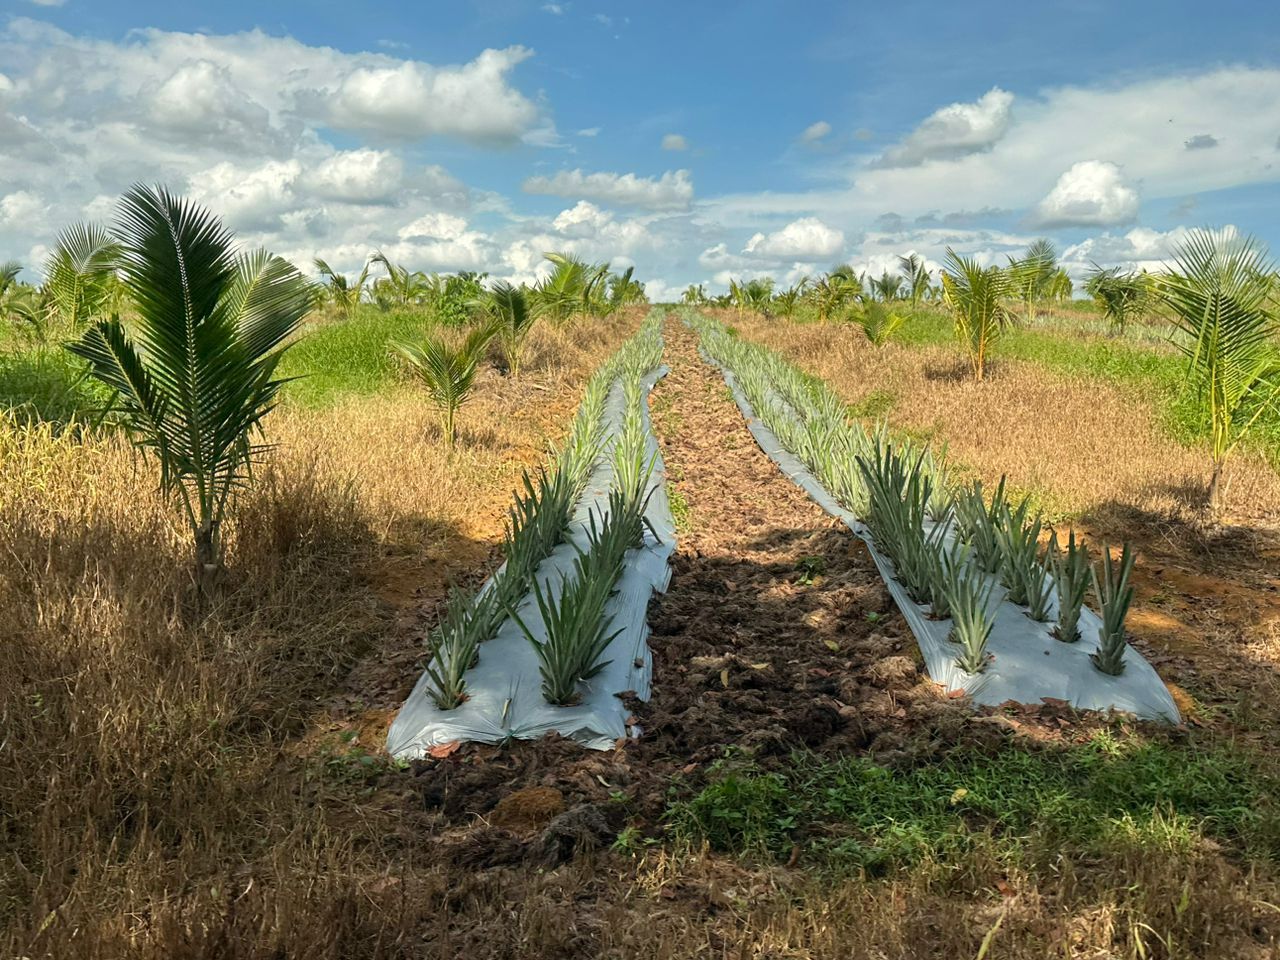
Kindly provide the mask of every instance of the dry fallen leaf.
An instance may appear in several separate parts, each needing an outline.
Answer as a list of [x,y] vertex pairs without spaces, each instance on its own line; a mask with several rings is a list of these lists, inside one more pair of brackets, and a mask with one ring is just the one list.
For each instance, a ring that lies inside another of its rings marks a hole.
[[720,677],[723,687],[727,689],[729,685],[729,672],[728,668],[723,668],[720,673]]
[[451,741],[451,742],[430,747],[427,752],[429,756],[439,759],[443,759],[448,757],[459,750],[461,746],[461,741]]

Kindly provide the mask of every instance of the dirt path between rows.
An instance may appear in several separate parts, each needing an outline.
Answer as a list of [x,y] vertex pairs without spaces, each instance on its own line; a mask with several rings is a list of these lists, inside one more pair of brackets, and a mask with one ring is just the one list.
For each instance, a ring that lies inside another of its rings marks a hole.
[[674,320],[665,331],[671,373],[652,395],[655,426],[668,467],[670,495],[688,512],[674,564],[671,590],[651,608],[652,648],[661,669],[653,701],[639,712],[648,719],[651,742],[643,749],[684,755],[689,762],[706,762],[727,746],[748,747],[758,757],[789,753],[797,745],[835,753],[874,747],[885,728],[880,721],[901,709],[893,693],[916,682],[913,642],[861,542],[812,502],[755,444],[719,373],[697,357],[695,335]]
[[[447,756],[416,762],[404,773],[405,829],[458,890],[449,923],[431,939],[431,946],[471,956],[594,957],[624,941],[636,948],[610,956],[657,956],[645,948],[657,926],[707,925],[699,937],[717,941],[715,899],[690,888],[684,875],[679,899],[643,892],[636,860],[610,847],[624,831],[632,846],[664,836],[663,815],[671,801],[700,791],[728,747],[747,751],[764,770],[786,765],[797,748],[830,755],[865,754],[887,763],[939,752],[961,730],[998,736],[990,726],[970,725],[967,711],[919,673],[914,644],[861,543],[808,499],[755,445],[719,374],[697,357],[695,335],[673,320],[665,329],[670,373],[653,392],[651,403],[679,525],[671,586],[649,609],[655,669],[652,700],[628,702],[644,735],[603,753],[555,738],[503,746],[464,745]],[[703,863],[708,889],[741,869],[728,859]],[[573,928],[555,931],[547,916],[569,910]]]

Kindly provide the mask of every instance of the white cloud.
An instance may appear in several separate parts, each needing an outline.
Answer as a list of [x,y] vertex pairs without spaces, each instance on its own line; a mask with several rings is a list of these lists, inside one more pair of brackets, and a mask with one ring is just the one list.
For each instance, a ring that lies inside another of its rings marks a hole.
[[1061,175],[1052,190],[1035,208],[1033,220],[1043,227],[1080,226],[1110,226],[1131,222],[1136,216],[1140,205],[1137,191],[1126,184],[1120,168],[1116,164],[1106,161],[1088,160],[1075,163]]
[[[996,209],[1029,212],[1053,187],[1057,176],[1074,163],[1105,158],[1121,168],[1130,184],[1140,185],[1143,200],[1178,199],[1207,192],[1280,181],[1275,124],[1260,123],[1258,118],[1274,116],[1280,97],[1280,68],[1235,67],[1106,86],[1052,88],[1035,97],[1021,96],[1005,134],[988,149],[947,160],[939,159],[915,166],[886,168],[859,156],[848,160],[847,182],[811,192],[728,195],[702,202],[699,207],[726,225],[755,229],[759,216],[819,215],[836,223],[866,223],[891,210],[907,219],[940,211]],[[1186,150],[1184,142],[1210,129],[1219,143],[1214,149]]]
[[533,53],[526,48],[517,46],[499,50],[485,50],[472,62],[463,66],[439,68],[419,62],[405,61],[393,66],[361,67],[344,76],[331,105],[331,120],[338,128],[413,138],[442,133],[482,142],[511,142],[533,127],[539,113],[534,103],[506,83],[509,72]]
[[598,127],[585,128],[577,131],[577,135],[580,137],[591,138],[598,136],[602,128],[597,126]]
[[826,121],[820,120],[808,126],[802,133],[800,138],[803,142],[810,143],[815,143],[822,140],[830,134],[832,130],[831,124]]
[[[1192,232],[1192,228],[1178,226],[1165,232],[1143,227],[1136,227],[1122,234],[1104,233],[1063,249],[1060,262],[1073,276],[1081,277],[1096,264],[1106,267],[1118,266],[1128,270],[1145,270],[1153,272],[1160,270],[1171,260],[1176,247]],[[1240,232],[1235,225],[1227,225],[1221,229],[1225,237],[1237,236]]]
[[981,265],[1006,264],[1007,257],[1021,253],[1035,239],[1034,235],[1025,235],[986,229],[945,228],[928,227],[897,231],[870,231],[859,240],[847,262],[857,271],[878,277],[886,269],[892,272],[898,271],[898,257],[914,252],[922,257],[931,273],[936,275],[941,266],[947,247],[978,261]]
[[683,151],[688,149],[688,142],[684,136],[676,133],[668,133],[662,138],[661,145],[661,149],[669,151]]
[[176,135],[183,140],[229,138],[242,142],[258,143],[271,134],[271,120],[269,111],[238,86],[227,67],[206,59],[199,59],[182,64],[150,94],[147,118],[169,136]]
[[633,173],[622,174],[610,172],[587,173],[580,169],[561,171],[551,177],[537,176],[527,179],[522,187],[528,193],[581,198],[600,202],[644,207],[657,210],[687,208],[694,197],[693,185],[688,170],[668,171],[658,178],[642,178]]
[[[118,42],[74,35],[32,19],[14,18],[0,26],[0,169],[4,170],[0,201],[0,260],[46,247],[60,227],[80,219],[111,220],[119,194],[134,182],[162,182],[185,192],[224,218],[245,244],[264,245],[304,265],[319,254],[343,269],[357,269],[373,248],[393,249],[416,269],[481,269],[502,264],[500,234],[510,223],[505,200],[470,189],[440,166],[421,164],[414,144],[388,145],[388,138],[440,134],[481,146],[524,138],[554,128],[533,101],[512,86],[511,69],[530,54],[522,47],[486,51],[461,66],[437,66],[384,53],[346,53],[256,31],[226,35],[137,30]],[[399,232],[429,216],[464,217],[473,208],[492,216],[492,232],[465,223],[441,234],[401,237]],[[327,140],[334,126],[349,131],[341,150]]]
[[744,254],[755,259],[778,260],[820,260],[838,256],[843,250],[845,239],[843,232],[831,227],[817,218],[810,217],[799,219],[770,234],[756,233],[748,241],[743,251]]
[[47,7],[62,7],[66,2],[66,0],[30,0],[28,1],[38,6]]
[[949,159],[988,149],[1003,137],[1010,125],[1014,95],[995,86],[974,103],[953,103],[934,112],[900,143],[886,152],[878,164],[885,167],[904,167],[915,166],[937,159]]
[[725,242],[721,242],[705,250],[698,257],[699,264],[706,269],[715,270],[730,268],[741,265],[743,260],[730,252]]
[[4,195],[0,200],[0,222],[18,229],[28,228],[46,213],[47,205],[35,193],[21,190]]
[[[509,280],[531,282],[550,272],[550,265],[544,258],[545,253],[553,251],[567,252],[594,262],[609,261],[617,270],[639,263],[641,253],[647,261],[660,246],[658,231],[652,228],[660,221],[665,222],[665,215],[652,214],[622,219],[588,201],[579,201],[574,207],[563,210],[548,224],[530,224],[527,235],[510,243],[502,253]],[[647,281],[648,277],[642,265],[638,271],[639,279]]]
[[559,3],[547,3],[542,5],[541,9],[545,12],[557,16],[565,14],[565,6]]
[[188,191],[193,198],[217,211],[234,229],[265,232],[281,229],[281,214],[297,205],[298,199],[294,187],[302,173],[302,163],[293,159],[284,161],[268,161],[259,165],[242,165],[225,160],[204,170],[193,173],[188,179]]
[[306,174],[306,180],[316,195],[325,199],[362,203],[385,203],[397,198],[403,184],[404,166],[400,158],[388,151],[365,148],[335,153],[322,161]]

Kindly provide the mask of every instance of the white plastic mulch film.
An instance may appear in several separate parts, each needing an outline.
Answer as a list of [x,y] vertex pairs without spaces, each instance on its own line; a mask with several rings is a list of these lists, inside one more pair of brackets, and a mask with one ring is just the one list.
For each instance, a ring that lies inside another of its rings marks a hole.
[[[582,701],[572,706],[554,706],[543,699],[537,652],[514,620],[507,617],[493,638],[480,646],[478,663],[466,675],[467,700],[452,710],[440,710],[430,697],[428,676],[422,675],[389,729],[387,749],[394,757],[423,757],[431,747],[459,741],[494,743],[515,739],[537,739],[552,731],[595,749],[608,749],[629,733],[626,708],[617,694],[632,691],[643,701],[649,697],[652,668],[646,613],[651,594],[665,591],[670,581],[669,559],[675,549],[674,524],[665,488],[665,469],[650,423],[647,399],[643,406],[647,454],[655,459],[648,485],[647,524],[642,547],[628,551],[615,591],[605,608],[611,631],[619,631],[602,657],[610,663],[583,688]],[[559,597],[564,577],[572,572],[577,548],[586,550],[588,511],[606,515],[613,476],[611,445],[607,443],[574,510],[566,539],[539,566],[535,575],[549,595]],[[602,416],[605,437],[616,437],[621,427],[625,405],[621,378],[611,385]],[[516,610],[539,640],[546,638],[536,602],[530,593]],[[668,369],[664,365],[641,380],[645,397]]]
[[[1009,701],[1034,704],[1050,699],[1063,700],[1080,709],[1120,711],[1149,719],[1180,723],[1180,715],[1171,694],[1150,663],[1130,645],[1124,653],[1125,670],[1118,676],[1106,675],[1094,667],[1089,656],[1096,650],[1101,620],[1091,609],[1082,609],[1079,622],[1081,639],[1074,643],[1059,642],[1051,635],[1052,623],[1038,623],[1027,616],[1023,608],[1003,600],[1007,591],[997,580],[987,609],[996,611],[987,650],[992,657],[984,671],[971,675],[956,664],[958,646],[949,640],[950,621],[929,619],[926,607],[913,602],[895,577],[892,561],[879,551],[868,528],[830,493],[801,460],[783,446],[772,429],[759,419],[730,370],[703,351],[702,356],[722,373],[751,432],[761,449],[824,510],[841,520],[864,541],[893,598],[917,640],[930,677],[950,691],[963,691],[977,703],[995,707]],[[787,402],[775,393],[770,399],[770,406],[776,400],[779,410],[794,414]],[[1051,617],[1056,618],[1056,597]]]

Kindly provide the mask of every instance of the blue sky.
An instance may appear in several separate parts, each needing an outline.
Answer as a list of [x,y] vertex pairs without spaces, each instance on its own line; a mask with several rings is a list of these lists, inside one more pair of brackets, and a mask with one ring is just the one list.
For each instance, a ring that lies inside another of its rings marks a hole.
[[483,269],[496,276],[533,279],[545,250],[561,249],[635,268],[659,296],[695,281],[722,288],[730,276],[771,275],[786,282],[841,261],[876,271],[912,249],[936,264],[946,246],[996,261],[1037,236],[1050,236],[1077,273],[1091,261],[1156,266],[1187,227],[1229,224],[1280,246],[1280,8],[1254,2],[1182,3],[898,4],[627,4],[569,2],[184,4],[6,0],[0,4],[0,253],[37,267],[58,227],[77,219],[109,219],[113,199],[134,180],[162,180],[220,211],[244,238],[306,263],[316,254],[350,270],[377,248],[417,269]]

